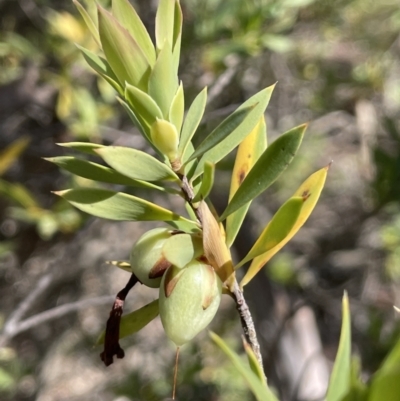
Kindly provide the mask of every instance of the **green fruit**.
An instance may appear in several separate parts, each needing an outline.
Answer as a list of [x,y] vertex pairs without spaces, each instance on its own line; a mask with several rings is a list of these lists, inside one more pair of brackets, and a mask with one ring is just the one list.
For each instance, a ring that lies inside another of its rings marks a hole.
[[149,231],[142,235],[133,247],[130,256],[130,262],[132,271],[141,282],[149,287],[156,288],[160,286],[162,276],[167,269],[172,265],[182,268],[192,260],[203,254],[202,241],[201,237],[184,233],[177,234],[166,228],[156,228]]
[[132,271],[140,281],[141,283],[153,288],[159,288],[163,274],[171,264],[164,256],[162,252],[163,245],[171,236],[171,231],[165,228],[156,228],[149,231],[142,235],[133,247],[130,256],[130,262]]
[[161,320],[165,331],[168,337],[178,346],[179,346],[189,341],[193,338],[211,322],[217,312],[221,298],[221,292],[222,284],[212,267],[205,263],[195,260],[193,260],[182,269],[173,266],[169,268],[163,277],[160,288],[159,307]]

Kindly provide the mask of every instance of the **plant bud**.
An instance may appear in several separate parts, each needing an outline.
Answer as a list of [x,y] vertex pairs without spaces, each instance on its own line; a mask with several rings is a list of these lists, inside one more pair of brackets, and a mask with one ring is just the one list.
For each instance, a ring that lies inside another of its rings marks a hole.
[[169,122],[161,119],[157,119],[152,125],[150,134],[152,142],[157,148],[162,153],[167,156],[171,164],[176,161],[178,156],[178,152],[179,136],[175,126]]
[[168,337],[178,346],[182,345],[192,339],[212,321],[218,309],[221,299],[222,283],[211,266],[203,262],[194,260],[182,269],[173,266],[169,268],[163,277],[160,288],[159,307],[161,320],[165,331]]
[[159,288],[163,274],[171,264],[164,256],[162,250],[165,243],[171,236],[170,230],[163,228],[156,228],[149,231],[142,235],[133,247],[130,256],[130,262],[132,271],[140,281],[143,284],[153,288]]

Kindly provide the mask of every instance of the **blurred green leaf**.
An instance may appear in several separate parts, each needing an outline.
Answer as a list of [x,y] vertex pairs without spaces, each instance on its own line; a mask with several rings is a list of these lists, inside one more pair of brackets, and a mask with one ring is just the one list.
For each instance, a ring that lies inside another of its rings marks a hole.
[[[207,98],[207,88],[205,87],[196,97],[192,103],[190,107],[184,120],[183,126],[180,138],[180,141],[178,149],[180,155],[183,156],[186,152],[186,150],[201,121],[205,109]],[[185,162],[188,159],[184,159]]]
[[61,168],[81,177],[96,181],[114,184],[131,186],[135,187],[155,189],[165,191],[164,188],[147,182],[130,178],[112,169],[102,165],[70,156],[59,156],[61,157],[47,158],[44,159],[56,164]]
[[94,143],[86,142],[70,142],[66,143],[57,143],[58,146],[66,147],[67,148],[91,155],[98,156],[98,155],[95,150],[98,149],[105,147],[104,145]]
[[216,164],[228,154],[237,146],[241,143],[244,138],[250,133],[259,121],[267,106],[274,88],[274,85],[273,85],[257,93],[240,106],[239,109],[243,109],[255,104],[258,103],[256,107],[252,110],[240,125],[224,140],[219,143],[203,155],[198,164],[192,178],[193,179],[199,176],[203,171],[205,161]]
[[373,377],[370,387],[368,401],[398,401],[400,392],[400,339],[385,360],[380,368]]
[[25,208],[33,208],[40,209],[40,205],[28,189],[21,184],[17,183],[10,183],[4,180],[0,179],[0,194],[12,201],[20,205]]
[[187,219],[171,211],[140,198],[130,195],[124,193],[101,189],[79,188],[55,192],[55,194],[61,196],[77,208],[91,215],[107,219],[129,221],[166,221],[170,224],[176,227],[182,227],[185,232],[189,229],[197,230],[198,226],[196,222]]
[[147,90],[147,85],[148,79],[151,69],[146,57],[136,42],[131,36],[126,29],[122,27],[116,19],[108,12],[99,6],[99,32],[103,50],[107,60],[122,86],[127,82],[145,91]]
[[142,21],[133,7],[128,0],[112,0],[112,10],[113,14],[118,20],[124,28],[128,30],[131,35],[143,52],[147,59],[151,67],[154,66],[156,59],[156,53],[151,39]]
[[302,197],[304,200],[302,209],[298,218],[295,224],[290,232],[283,241],[269,251],[255,258],[252,262],[240,284],[242,287],[247,284],[268,261],[295,235],[309,217],[317,202],[324,186],[329,166],[319,170],[306,179],[293,195],[293,197]]
[[101,45],[99,33],[96,25],[89,15],[86,10],[77,0],[73,0],[73,2],[78,10],[83,19],[85,23],[92,35],[94,39],[99,46]]
[[292,197],[282,205],[265,228],[254,245],[242,261],[235,266],[235,269],[237,269],[250,260],[272,249],[287,237],[295,224],[297,220],[305,200],[303,197]]
[[259,379],[262,384],[266,386],[266,378],[263,371],[262,367],[260,365],[252,348],[247,342],[243,336],[243,345],[246,352],[250,368],[253,372]]
[[212,339],[218,346],[228,357],[233,365],[239,372],[247,384],[257,400],[258,401],[279,401],[268,387],[266,383],[262,383],[259,378],[244,362],[235,352],[231,350],[227,344],[218,336],[214,333],[211,332],[210,335]]
[[24,151],[30,142],[30,138],[25,136],[17,139],[2,151],[0,153],[0,177],[5,173]]
[[259,158],[244,180],[231,200],[222,215],[221,220],[225,219],[229,215],[247,203],[255,198],[268,188],[280,175],[292,161],[301,143],[307,125],[302,125],[287,132],[274,141]]
[[179,181],[179,179],[175,173],[166,165],[162,163],[149,154],[133,148],[114,146],[108,146],[97,150],[97,152],[109,165],[120,173],[130,178],[138,180],[151,181],[167,180],[172,181]]
[[254,110],[258,103],[255,103],[251,105],[243,108],[239,108],[218,125],[197,147],[193,153],[188,160],[189,161],[200,157],[209,150],[214,148],[224,140],[229,140],[231,135],[240,125],[250,113]]
[[181,82],[175,95],[171,102],[171,106],[169,110],[169,121],[174,124],[176,128],[178,133],[180,133],[182,126],[184,114],[184,92],[182,82]]
[[149,133],[151,126],[157,118],[162,118],[163,114],[161,110],[151,96],[137,88],[131,85],[126,84],[125,91],[125,96],[132,108],[134,112],[136,117],[141,120],[141,124]]
[[170,46],[166,43],[162,48],[158,55],[157,60],[151,73],[149,80],[148,90],[150,95],[161,109],[164,118],[168,118],[168,113],[173,99],[178,87],[178,78],[173,68],[172,52]]
[[[349,304],[347,293],[345,292],[343,297],[342,306],[342,325],[339,346],[329,384],[326,399],[328,401],[340,401],[347,394],[350,389],[351,379],[351,328]],[[387,398],[378,398],[381,400]]]
[[207,198],[212,188],[214,183],[215,165],[212,164],[207,162],[204,167],[204,171],[200,187],[193,200],[193,202],[197,202],[203,199]]
[[[158,299],[157,299],[137,310],[130,313],[122,316],[120,324],[119,338],[123,338],[133,334],[139,331],[158,316],[159,312],[159,303]],[[105,337],[105,330],[99,337],[95,345],[103,344]]]
[[[239,146],[236,156],[235,163],[232,173],[229,200],[231,200],[234,195],[246,176],[265,149],[267,145],[266,136],[266,126],[264,116],[262,116],[258,123],[247,137],[242,142]],[[229,248],[232,245],[241,226],[251,203],[250,201],[236,211],[229,215],[226,222],[226,243]]]

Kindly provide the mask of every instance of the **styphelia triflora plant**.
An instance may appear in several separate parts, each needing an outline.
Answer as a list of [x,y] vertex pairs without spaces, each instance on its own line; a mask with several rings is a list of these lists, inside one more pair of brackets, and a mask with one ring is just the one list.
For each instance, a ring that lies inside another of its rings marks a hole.
[[[119,338],[138,331],[159,314],[167,336],[179,347],[193,338],[210,323],[217,311],[222,294],[228,294],[235,300],[255,363],[262,373],[261,357],[250,313],[243,297],[243,288],[271,258],[294,236],[310,215],[319,197],[326,178],[328,167],[323,168],[310,176],[278,210],[243,260],[233,263],[230,251],[252,200],[268,188],[291,163],[301,143],[307,125],[298,126],[283,134],[267,147],[266,128],[264,116],[274,85],[262,90],[249,99],[222,122],[195,148],[192,141],[203,115],[207,99],[207,88],[201,91],[185,113],[184,88],[178,77],[182,28],[182,15],[179,0],[160,0],[156,16],[154,45],[141,20],[128,0],[112,0],[112,13],[98,6],[98,22],[93,20],[78,1],[74,2],[101,50],[101,56],[78,46],[89,65],[117,91],[119,101],[154,152],[155,156],[133,148],[74,142],[61,144],[70,149],[101,158],[109,167],[77,157],[54,157],[51,161],[74,174],[94,181],[148,189],[181,197],[187,209],[186,217],[136,196],[107,189],[91,188],[68,189],[56,193],[81,210],[95,216],[115,220],[164,222],[167,226],[148,231],[133,246],[129,263],[113,262],[119,266],[132,271],[128,285],[117,295],[103,338],[104,350],[101,356],[106,365],[112,364],[114,355],[121,358],[125,355],[119,345]],[[215,165],[237,147],[238,149],[232,174],[228,205],[219,217],[208,198],[214,182]],[[126,294],[138,282],[159,290],[159,299],[120,319]],[[236,279],[235,271],[248,262],[252,262],[239,285]]]

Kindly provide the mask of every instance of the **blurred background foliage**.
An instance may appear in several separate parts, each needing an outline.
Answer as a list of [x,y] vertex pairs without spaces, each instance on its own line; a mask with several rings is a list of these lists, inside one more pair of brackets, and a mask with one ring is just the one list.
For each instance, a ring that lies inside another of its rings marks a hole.
[[[184,27],[180,76],[185,86],[187,105],[205,85],[209,86],[209,105],[202,127],[206,132],[255,91],[279,81],[266,115],[269,141],[292,126],[307,121],[311,124],[297,159],[277,184],[254,205],[234,251],[243,256],[270,216],[308,174],[334,160],[326,188],[310,222],[246,290],[255,317],[269,379],[283,400],[321,400],[326,382],[321,372],[328,372],[336,352],[340,328],[340,306],[343,290],[348,289],[353,316],[353,350],[362,362],[362,376],[367,381],[399,339],[400,323],[391,306],[400,303],[400,10],[397,0],[228,0],[182,0]],[[0,0],[0,303],[0,400],[157,400],[165,398],[170,391],[174,350],[162,335],[158,322],[124,343],[128,356],[107,369],[101,367],[97,349],[91,348],[107,317],[110,299],[102,296],[116,293],[124,284],[126,275],[117,276],[101,263],[107,259],[126,259],[131,245],[149,225],[95,222],[54,197],[50,191],[83,184],[41,158],[65,154],[56,143],[78,140],[132,146],[146,150],[146,144],[136,135],[110,87],[87,66],[74,43],[98,51],[72,2],[57,0]],[[178,395],[184,400],[252,400],[251,395],[229,364],[204,333],[182,353]],[[232,304],[227,299],[211,328],[228,341],[233,348],[241,350],[241,328]],[[77,306],[41,324],[34,323],[26,329],[19,324],[45,311],[94,297],[99,304]],[[213,196],[216,205],[223,209],[227,196],[233,157],[222,162]],[[132,1],[151,33],[154,29],[155,1]],[[141,287],[131,309],[155,296]],[[93,17],[96,13],[93,0],[82,0]],[[304,344],[304,337],[313,338],[311,352]],[[318,379],[310,373],[313,364],[320,370]],[[310,390],[310,380],[322,384]],[[108,8],[109,0],[97,1]],[[175,201],[155,198],[162,203]]]

